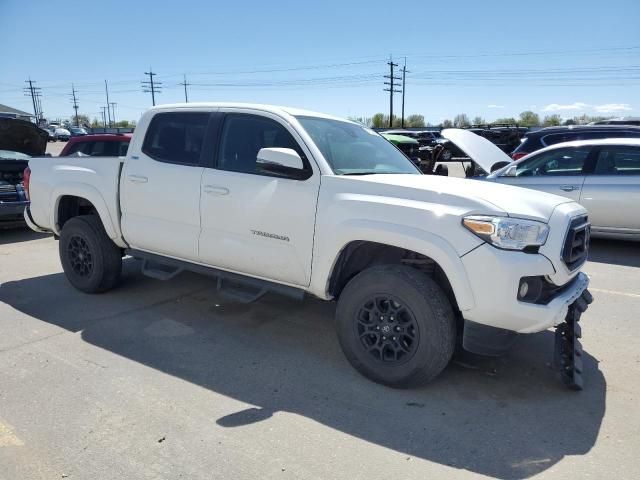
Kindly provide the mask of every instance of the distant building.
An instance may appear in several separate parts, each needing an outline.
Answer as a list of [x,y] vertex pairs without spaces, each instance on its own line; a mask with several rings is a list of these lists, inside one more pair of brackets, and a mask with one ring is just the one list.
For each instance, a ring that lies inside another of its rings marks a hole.
[[27,121],[31,121],[34,117],[35,118],[33,114],[16,109],[2,104],[0,104],[0,117],[7,118],[15,118]]

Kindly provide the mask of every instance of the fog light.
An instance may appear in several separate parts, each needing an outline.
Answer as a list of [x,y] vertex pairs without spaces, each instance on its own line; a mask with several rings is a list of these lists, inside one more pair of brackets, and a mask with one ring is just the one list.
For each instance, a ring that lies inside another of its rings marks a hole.
[[544,280],[543,277],[537,276],[533,276],[531,277],[525,277],[521,278],[518,286],[517,295],[518,300],[529,303],[536,303],[539,299],[542,293]]

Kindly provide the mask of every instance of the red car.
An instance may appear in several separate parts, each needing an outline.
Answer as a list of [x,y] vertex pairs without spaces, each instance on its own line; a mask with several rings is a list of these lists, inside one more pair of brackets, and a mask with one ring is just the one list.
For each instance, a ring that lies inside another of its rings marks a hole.
[[60,156],[69,156],[75,154],[79,156],[125,156],[127,152],[128,146],[131,140],[132,134],[90,134],[82,136],[73,137],[69,140],[60,154]]

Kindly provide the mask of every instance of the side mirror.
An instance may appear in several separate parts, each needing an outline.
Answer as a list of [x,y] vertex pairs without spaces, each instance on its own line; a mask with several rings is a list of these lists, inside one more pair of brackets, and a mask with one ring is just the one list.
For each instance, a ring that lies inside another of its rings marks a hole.
[[294,150],[289,148],[263,148],[258,151],[256,163],[258,170],[265,172],[288,177],[300,178],[304,173],[304,165],[302,160],[298,153]]
[[516,175],[517,166],[516,165],[512,165],[503,172],[500,176],[509,177],[515,177]]

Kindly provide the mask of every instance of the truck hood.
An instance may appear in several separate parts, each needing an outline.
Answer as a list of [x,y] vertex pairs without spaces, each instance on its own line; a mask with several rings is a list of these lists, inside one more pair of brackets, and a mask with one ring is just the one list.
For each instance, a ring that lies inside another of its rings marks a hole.
[[557,205],[573,202],[567,198],[529,189],[479,180],[447,177],[430,175],[392,174],[377,174],[371,175],[341,177],[356,181],[374,184],[368,189],[372,194],[402,199],[407,199],[457,207],[461,213],[495,214],[547,222]]
[[444,129],[441,133],[443,137],[451,141],[488,174],[492,172],[492,167],[499,162],[510,162],[513,160],[493,143],[486,139],[468,130],[458,129]]
[[48,140],[48,133],[31,122],[9,118],[0,118],[0,150],[14,151],[26,154],[32,156],[44,156]]

